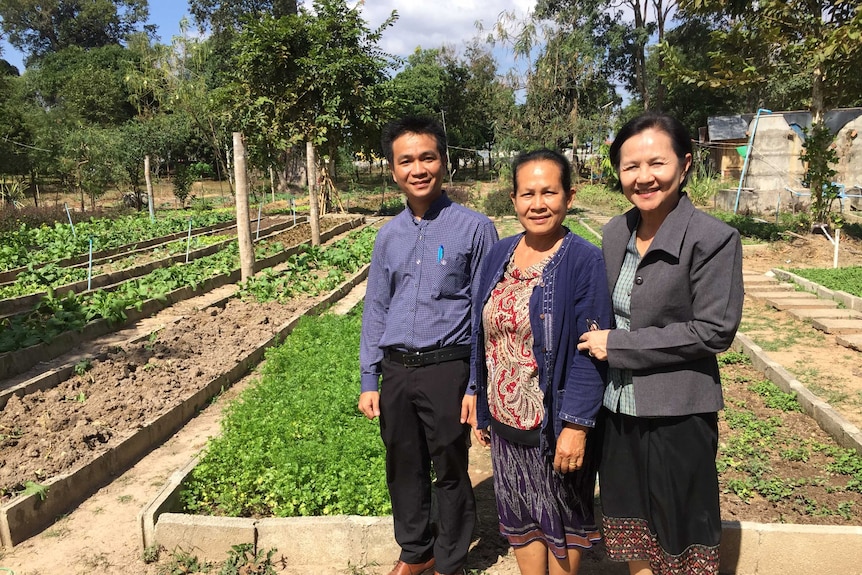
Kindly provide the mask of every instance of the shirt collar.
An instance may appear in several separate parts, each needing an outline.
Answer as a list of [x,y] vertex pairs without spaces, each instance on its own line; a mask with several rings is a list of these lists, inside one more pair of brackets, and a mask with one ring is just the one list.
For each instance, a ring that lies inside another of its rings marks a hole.
[[[434,201],[428,208],[423,216],[421,221],[430,220],[434,220],[440,213],[445,208],[452,204],[452,200],[448,198],[448,196],[445,190],[443,190],[441,196]],[[407,205],[407,209],[411,215],[411,219],[416,223],[418,223],[410,207],[408,201]]]

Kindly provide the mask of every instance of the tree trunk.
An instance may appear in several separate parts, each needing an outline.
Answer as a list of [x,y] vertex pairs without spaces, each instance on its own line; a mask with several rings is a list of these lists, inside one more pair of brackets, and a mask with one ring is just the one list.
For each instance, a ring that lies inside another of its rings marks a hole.
[[647,87],[646,72],[645,40],[641,38],[642,34],[646,28],[646,5],[642,6],[640,0],[629,0],[633,11],[635,23],[636,42],[634,48],[634,58],[636,89],[641,99],[644,106],[644,110],[650,110],[650,100]]
[[144,158],[144,173],[146,190],[148,201],[148,208],[151,221],[154,221],[154,193],[151,176],[150,165],[150,156],[148,153]]
[[236,216],[241,268],[241,278],[244,282],[253,276],[255,264],[249,216],[248,191],[248,186],[246,168],[246,154],[243,136],[241,132],[234,132],[233,136],[236,201]]
[[39,191],[35,179],[35,172],[31,170],[29,174],[30,176],[30,183],[29,185],[32,192],[34,201],[34,205],[38,208],[39,204]]
[[275,191],[276,187],[275,180],[275,171],[273,167],[269,166],[270,187],[271,189],[271,201],[275,203]]
[[316,172],[315,167],[316,163],[314,146],[311,141],[306,141],[307,180],[309,192],[309,214],[311,229],[311,235],[312,245],[316,246],[320,245],[320,229],[317,188],[316,183]]

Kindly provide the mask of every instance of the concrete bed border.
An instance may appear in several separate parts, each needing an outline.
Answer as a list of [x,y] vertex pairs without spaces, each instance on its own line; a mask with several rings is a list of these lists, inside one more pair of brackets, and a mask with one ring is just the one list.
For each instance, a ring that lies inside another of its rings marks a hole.
[[[260,362],[267,348],[278,343],[291,332],[303,315],[316,315],[344,296],[367,277],[369,265],[366,265],[320,301],[303,312],[296,314],[278,329],[274,335],[238,361],[234,367],[214,379],[163,415],[145,425],[137,431],[93,460],[64,475],[53,478],[46,484],[47,493],[22,496],[0,506],[0,547],[10,548],[43,530],[59,516],[81,502],[96,489],[127,468],[157,445],[163,442],[179,429],[216,395],[240,379],[243,375]],[[351,220],[339,226],[343,232],[361,225]],[[332,233],[330,238],[342,232]],[[212,304],[219,305],[223,300]]]

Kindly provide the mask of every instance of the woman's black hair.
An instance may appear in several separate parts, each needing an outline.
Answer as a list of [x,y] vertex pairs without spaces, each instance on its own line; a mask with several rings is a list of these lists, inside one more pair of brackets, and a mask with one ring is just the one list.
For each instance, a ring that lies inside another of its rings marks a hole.
[[518,170],[523,164],[535,161],[550,161],[556,164],[560,168],[562,186],[567,197],[571,194],[572,183],[572,171],[571,166],[567,158],[562,154],[556,151],[545,148],[535,150],[519,154],[512,163],[512,171],[513,187],[512,196],[516,195],[518,187],[517,176],[518,178]]
[[[683,162],[687,154],[693,154],[692,140],[689,132],[685,126],[674,117],[667,114],[648,112],[628,121],[618,132],[609,150],[609,156],[614,169],[619,173],[621,160],[620,155],[620,150],[623,144],[630,138],[648,129],[654,129],[666,133],[670,138],[672,147],[677,157]],[[684,188],[688,180],[690,169],[680,186],[680,192]]]

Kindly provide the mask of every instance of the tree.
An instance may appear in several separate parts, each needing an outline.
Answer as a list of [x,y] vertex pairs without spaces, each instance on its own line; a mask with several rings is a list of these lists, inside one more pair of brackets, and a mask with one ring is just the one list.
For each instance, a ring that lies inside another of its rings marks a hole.
[[121,44],[129,34],[142,29],[148,33],[155,34],[154,25],[142,25],[148,18],[147,0],[0,0],[0,25],[10,44],[28,55],[27,64],[33,58],[37,59],[73,46],[84,48],[94,48]]
[[132,57],[128,50],[120,46],[108,46],[87,50],[73,45],[56,53],[47,54],[37,65],[27,70],[24,77],[34,101],[39,102],[43,109],[50,110],[55,117],[62,116],[65,122],[78,125],[89,124],[103,126],[119,125],[133,117],[136,112],[129,100],[130,95],[124,80],[128,62]]
[[229,32],[240,32],[246,24],[270,16],[277,19],[283,16],[294,15],[298,13],[298,0],[189,0],[189,7],[190,11],[198,26],[211,29],[214,34],[218,35]]
[[230,130],[225,127],[226,110],[230,105],[231,94],[220,85],[212,63],[213,55],[211,42],[187,35],[188,23],[182,20],[180,35],[174,37],[170,46],[153,44],[145,37],[136,36],[131,43],[131,49],[137,56],[126,72],[126,81],[131,93],[131,100],[143,118],[171,117],[168,126],[181,128],[181,138],[172,138],[171,142],[176,146],[181,142],[189,143],[196,137],[206,144],[220,174],[228,175],[228,150],[231,140]]
[[[316,0],[312,11],[301,9],[298,14],[279,18],[267,17],[256,23],[251,23],[237,38],[236,49],[237,55],[229,99],[233,104],[231,119],[247,135],[249,148],[268,146],[272,148],[286,150],[304,141],[318,147],[328,144],[334,148],[349,133],[361,130],[363,126],[380,122],[382,100],[380,91],[388,61],[376,46],[384,29],[395,21],[395,13],[376,30],[369,30],[357,8],[348,8],[345,0]],[[311,208],[316,209],[313,176],[309,176]]]
[[[842,0],[762,0],[756,4],[737,0],[686,0],[681,6],[688,13],[715,19],[719,25],[709,38],[710,67],[706,70],[693,70],[685,66],[674,49],[668,45],[661,46],[669,63],[668,76],[672,81],[712,88],[749,88],[766,86],[769,78],[789,78],[796,76],[807,79],[810,89],[807,104],[812,114],[812,133],[819,133],[826,111],[834,107],[857,102],[862,91],[862,77],[858,72],[862,65],[862,2]],[[829,205],[830,183],[823,178],[824,170],[809,171],[813,206]],[[811,142],[806,145],[806,157],[809,162],[819,163],[818,157],[828,155],[828,147]]]
[[[652,37],[656,37],[659,44],[663,42],[668,28],[668,24],[678,5],[677,0],[538,0],[535,14],[541,18],[550,18],[562,23],[569,19],[581,22],[581,29],[592,34],[598,46],[607,46],[610,68],[616,77],[623,81],[627,90],[637,98],[644,109],[663,109],[665,89],[660,76],[652,81],[647,64],[647,47]],[[660,74],[664,67],[663,56],[659,54],[656,65]],[[651,81],[655,82],[656,89],[652,94],[649,89]]]
[[[505,16],[497,25],[497,39],[504,41],[511,41],[516,58],[528,60],[529,66],[524,78],[510,74],[510,82],[516,88],[526,88],[525,103],[517,108],[515,115],[507,120],[505,130],[511,140],[509,147],[519,147],[540,145],[558,148],[571,146],[575,149],[579,143],[586,140],[603,140],[606,133],[610,107],[618,104],[620,100],[609,80],[610,74],[607,48],[595,41],[595,29],[589,15],[574,9],[564,14],[560,13],[554,22],[534,16],[526,23],[515,23],[511,15]],[[517,31],[514,35],[508,30],[513,22]]]
[[116,130],[109,128],[94,128],[87,127],[67,132],[60,144],[61,151],[58,160],[59,168],[66,173],[76,192],[80,193],[81,211],[85,209],[85,195],[90,198],[91,209],[95,209],[95,201],[104,194],[109,184],[122,177],[119,168],[118,158],[122,143]]
[[492,150],[499,138],[502,127],[502,119],[511,116],[515,103],[514,91],[503,83],[497,73],[497,63],[491,51],[486,47],[475,42],[467,47],[466,58],[468,65],[468,75],[465,87],[465,118],[461,123],[463,140],[468,147],[488,150],[489,167],[492,167]]

